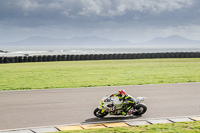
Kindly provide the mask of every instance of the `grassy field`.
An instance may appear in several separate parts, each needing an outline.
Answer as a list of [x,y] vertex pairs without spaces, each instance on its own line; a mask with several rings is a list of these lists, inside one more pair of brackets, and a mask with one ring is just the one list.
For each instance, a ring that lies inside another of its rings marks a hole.
[[128,127],[111,128],[101,129],[95,129],[81,130],[71,131],[55,132],[58,133],[162,133],[160,132],[165,133],[199,133],[200,131],[200,121],[195,121],[197,122],[190,122],[180,123],[164,124],[148,125],[144,126]]
[[177,83],[194,82],[200,82],[200,58],[190,58],[185,59],[151,59],[129,60],[121,60],[81,61],[55,62],[28,63],[4,64],[0,64],[0,90],[12,90],[35,89],[58,88],[90,87],[101,86],[109,86],[132,85],[155,84]]

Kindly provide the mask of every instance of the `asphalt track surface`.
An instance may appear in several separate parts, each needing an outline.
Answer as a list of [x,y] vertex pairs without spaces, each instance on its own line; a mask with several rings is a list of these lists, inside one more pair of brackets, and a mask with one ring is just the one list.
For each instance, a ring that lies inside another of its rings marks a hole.
[[[200,83],[185,83],[179,84],[147,85],[124,86],[112,87],[100,87],[78,88],[55,89],[41,90],[11,91],[4,91],[0,92],[0,130],[9,129],[32,127],[44,126],[57,125],[77,123],[109,121],[121,120],[154,118],[165,117],[183,116],[198,115],[200,114]],[[93,110],[99,105],[100,99],[108,94],[115,93],[121,89],[125,89],[127,93],[135,97],[140,96],[144,96],[148,98],[144,102],[148,108],[147,112],[141,117],[119,116],[108,116],[102,119],[97,119],[93,114]]]

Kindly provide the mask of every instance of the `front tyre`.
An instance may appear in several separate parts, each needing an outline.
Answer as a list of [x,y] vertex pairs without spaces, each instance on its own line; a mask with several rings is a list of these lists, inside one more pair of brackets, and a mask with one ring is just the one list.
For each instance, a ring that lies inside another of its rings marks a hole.
[[147,110],[147,109],[146,105],[142,104],[139,104],[135,106],[136,113],[135,111],[134,114],[135,115],[140,115],[144,114]]
[[109,114],[108,113],[108,112],[105,111],[104,113],[101,113],[101,109],[97,108],[94,110],[94,115],[97,117],[101,118]]

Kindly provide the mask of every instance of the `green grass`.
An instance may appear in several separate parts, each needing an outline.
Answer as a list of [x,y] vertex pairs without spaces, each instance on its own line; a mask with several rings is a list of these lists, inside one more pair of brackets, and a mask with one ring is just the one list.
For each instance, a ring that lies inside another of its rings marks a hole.
[[128,127],[108,128],[104,129],[97,129],[79,130],[69,131],[55,132],[58,133],[200,133],[200,121],[195,121],[197,122],[188,122],[180,123],[164,124],[148,125],[144,126]]
[[124,60],[90,61],[79,61],[57,62],[26,63],[4,64],[0,64],[0,90],[11,90],[34,89],[59,88],[91,87],[102,86],[111,86],[132,85],[155,84],[177,83],[196,82],[200,82],[200,58],[189,58],[187,59],[151,59],[129,60]]

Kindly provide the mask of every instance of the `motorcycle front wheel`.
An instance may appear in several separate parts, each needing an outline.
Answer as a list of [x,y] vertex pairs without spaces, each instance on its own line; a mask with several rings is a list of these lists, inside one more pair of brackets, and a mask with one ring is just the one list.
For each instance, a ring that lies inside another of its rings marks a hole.
[[109,114],[108,113],[108,112],[105,111],[104,113],[101,113],[101,109],[97,108],[94,110],[94,115],[97,117],[101,118]]
[[147,110],[147,109],[146,105],[142,104],[139,104],[135,106],[136,113],[135,111],[134,114],[135,115],[140,115],[144,114]]

